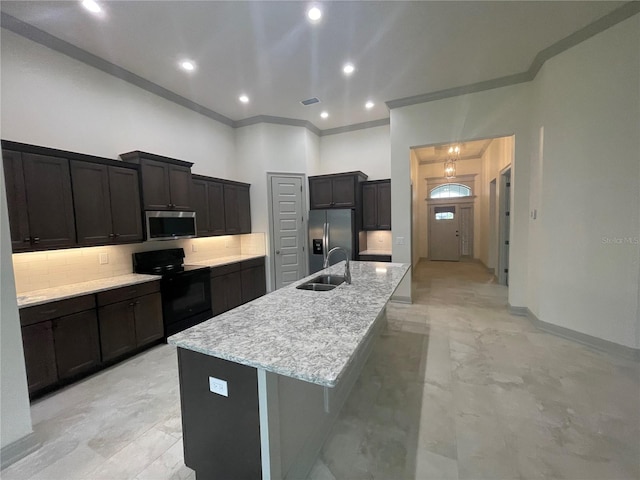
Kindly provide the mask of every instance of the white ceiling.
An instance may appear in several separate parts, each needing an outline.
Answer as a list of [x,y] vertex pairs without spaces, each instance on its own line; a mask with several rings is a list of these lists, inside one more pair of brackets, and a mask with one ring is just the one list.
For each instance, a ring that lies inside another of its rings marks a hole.
[[[2,1],[0,8],[4,12],[136,74],[186,98],[236,121],[259,115],[268,115],[309,121],[322,130],[387,118],[390,114],[384,102],[494,79],[527,71],[539,52],[612,11],[624,3],[615,1],[430,2],[376,1],[319,2],[325,12],[321,22],[314,26],[306,21],[305,13],[310,3],[301,1],[220,2],[216,1],[98,1],[106,12],[102,18],[90,15],[77,1]],[[198,63],[197,71],[188,74],[176,68],[178,60],[186,55]],[[348,79],[341,73],[344,61],[353,61],[357,71]],[[304,108],[299,101],[316,95],[322,103]],[[241,92],[248,94],[252,101],[245,106],[236,100]],[[370,98],[377,104],[372,110],[364,110],[364,104]],[[330,117],[322,120],[318,114],[323,110],[329,111]]]

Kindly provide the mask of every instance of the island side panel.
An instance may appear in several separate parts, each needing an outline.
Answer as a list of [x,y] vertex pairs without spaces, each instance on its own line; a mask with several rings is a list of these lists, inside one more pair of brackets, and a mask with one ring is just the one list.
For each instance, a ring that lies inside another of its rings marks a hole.
[[[249,479],[261,479],[262,473],[257,369],[241,365],[178,347],[178,357],[185,465],[195,470],[197,480],[204,480],[218,478]],[[227,381],[228,397],[210,391],[209,376]]]

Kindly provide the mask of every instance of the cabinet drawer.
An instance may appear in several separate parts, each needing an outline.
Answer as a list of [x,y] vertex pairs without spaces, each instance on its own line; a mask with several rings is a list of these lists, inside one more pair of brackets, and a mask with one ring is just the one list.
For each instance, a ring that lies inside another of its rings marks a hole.
[[126,300],[160,291],[160,280],[142,283],[109,290],[97,294],[97,300],[98,306],[102,306]]
[[251,259],[251,260],[242,261],[240,265],[242,270],[249,268],[261,266],[265,265],[264,264],[264,257],[260,257],[260,258]]
[[230,264],[211,268],[211,278],[221,276],[240,271],[241,267],[241,262]]
[[21,325],[25,326],[84,311],[95,308],[95,296],[92,294],[58,301],[36,306],[24,308],[20,310],[20,315]]

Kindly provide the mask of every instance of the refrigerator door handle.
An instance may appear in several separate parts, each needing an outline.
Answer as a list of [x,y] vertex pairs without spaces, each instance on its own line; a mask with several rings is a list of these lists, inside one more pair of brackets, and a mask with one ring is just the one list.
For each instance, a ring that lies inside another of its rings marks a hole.
[[326,221],[323,226],[323,268],[324,268],[326,261],[328,253],[329,239],[329,225]]

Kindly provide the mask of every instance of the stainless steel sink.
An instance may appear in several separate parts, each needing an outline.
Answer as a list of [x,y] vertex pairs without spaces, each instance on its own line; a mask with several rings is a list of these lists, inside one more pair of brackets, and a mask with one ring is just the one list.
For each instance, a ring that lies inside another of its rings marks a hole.
[[339,285],[345,282],[345,277],[340,275],[328,275],[320,275],[296,287],[298,289],[316,291],[327,291],[331,290],[335,288]]

